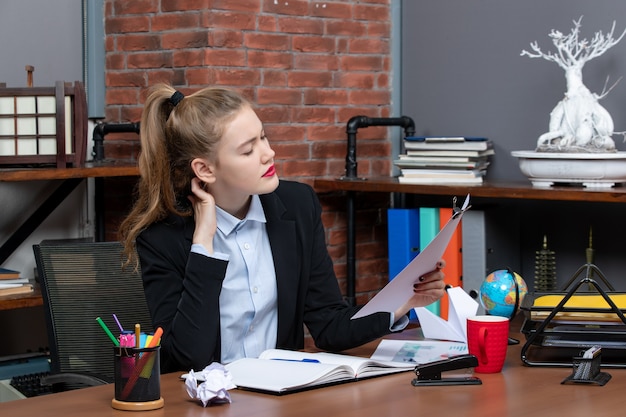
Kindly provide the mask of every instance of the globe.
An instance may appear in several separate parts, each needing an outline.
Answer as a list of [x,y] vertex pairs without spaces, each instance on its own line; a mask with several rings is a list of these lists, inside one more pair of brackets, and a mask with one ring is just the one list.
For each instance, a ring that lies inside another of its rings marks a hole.
[[[516,304],[519,306],[528,292],[528,288],[524,280],[519,274],[510,270],[496,270],[486,277],[481,285],[479,294],[481,304],[485,309],[488,314],[512,318],[516,311]],[[517,292],[515,283],[517,283],[518,290]],[[515,294],[519,294],[519,300]]]

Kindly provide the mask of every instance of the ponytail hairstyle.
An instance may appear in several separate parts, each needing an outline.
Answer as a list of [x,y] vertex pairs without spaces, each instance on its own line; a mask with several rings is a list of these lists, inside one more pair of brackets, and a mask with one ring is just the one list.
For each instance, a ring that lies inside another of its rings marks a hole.
[[124,246],[124,253],[128,264],[134,257],[134,245],[136,237],[151,224],[164,219],[170,214],[189,216],[194,213],[188,202],[187,197],[191,191],[191,181],[194,177],[190,162],[196,158],[215,159],[215,149],[222,136],[226,126],[244,107],[252,105],[238,93],[228,89],[216,87],[206,87],[186,97],[169,85],[157,84],[149,90],[141,118],[140,131],[141,150],[139,157],[139,165],[140,177],[137,188],[137,198],[130,213],[120,226],[120,239]]

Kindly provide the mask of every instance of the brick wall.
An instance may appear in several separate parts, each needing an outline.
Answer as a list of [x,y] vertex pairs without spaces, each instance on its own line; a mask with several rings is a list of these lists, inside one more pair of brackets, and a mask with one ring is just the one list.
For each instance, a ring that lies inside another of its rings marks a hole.
[[[146,88],[157,82],[168,82],[185,93],[209,85],[224,85],[239,89],[254,102],[277,156],[277,169],[280,177],[311,183],[316,176],[339,176],[345,172],[346,123],[352,116],[389,117],[391,107],[390,0],[330,1],[280,0],[106,0],[105,4],[106,62],[106,122],[139,121]],[[359,301],[364,301],[383,285],[387,278],[385,211],[386,196],[364,196],[358,198],[357,205],[369,208],[359,212],[357,286]],[[359,175],[388,175],[391,169],[390,146],[385,128],[371,127],[358,132]],[[340,194],[321,195],[328,242],[341,285],[345,287],[345,202]],[[107,180],[106,186],[108,239],[115,239],[115,227],[130,205],[133,183],[127,180]],[[110,134],[105,139],[105,154],[108,159],[135,160],[139,147],[136,135]]]

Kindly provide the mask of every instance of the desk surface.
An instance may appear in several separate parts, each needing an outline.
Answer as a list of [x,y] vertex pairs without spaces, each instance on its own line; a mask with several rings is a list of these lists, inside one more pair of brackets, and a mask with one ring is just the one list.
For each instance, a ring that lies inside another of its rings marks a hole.
[[[622,392],[626,389],[626,369],[605,369],[613,377],[605,386],[575,385],[562,385],[561,381],[572,372],[567,368],[527,367],[522,365],[520,358],[521,345],[509,346],[506,364],[501,374],[475,374],[483,380],[483,385],[468,386],[413,387],[410,383],[414,374],[409,372],[280,396],[232,390],[232,403],[203,408],[200,403],[189,399],[178,374],[163,374],[161,390],[166,405],[162,409],[141,413],[146,416],[238,416],[279,417],[283,416],[318,417],[330,414],[345,417],[393,416],[412,415],[436,416],[457,414],[467,417],[564,415],[562,416],[624,416]],[[66,417],[87,415],[91,417],[110,416],[128,416],[132,413],[112,409],[110,405],[113,394],[113,385],[107,385],[82,390],[0,403],[0,415],[16,417],[25,416],[61,416]],[[373,343],[348,352],[357,355],[370,355],[377,344]],[[402,338],[416,337],[417,331],[412,329],[403,333]],[[515,331],[513,337],[522,337]]]

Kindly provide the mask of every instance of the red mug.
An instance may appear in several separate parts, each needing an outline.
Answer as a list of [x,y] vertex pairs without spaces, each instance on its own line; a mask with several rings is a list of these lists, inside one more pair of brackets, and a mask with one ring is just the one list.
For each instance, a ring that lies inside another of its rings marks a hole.
[[473,370],[478,373],[496,373],[502,370],[506,356],[508,344],[509,326],[509,319],[501,316],[482,315],[467,318],[467,331],[468,349],[469,353],[476,356],[478,360],[478,366]]

